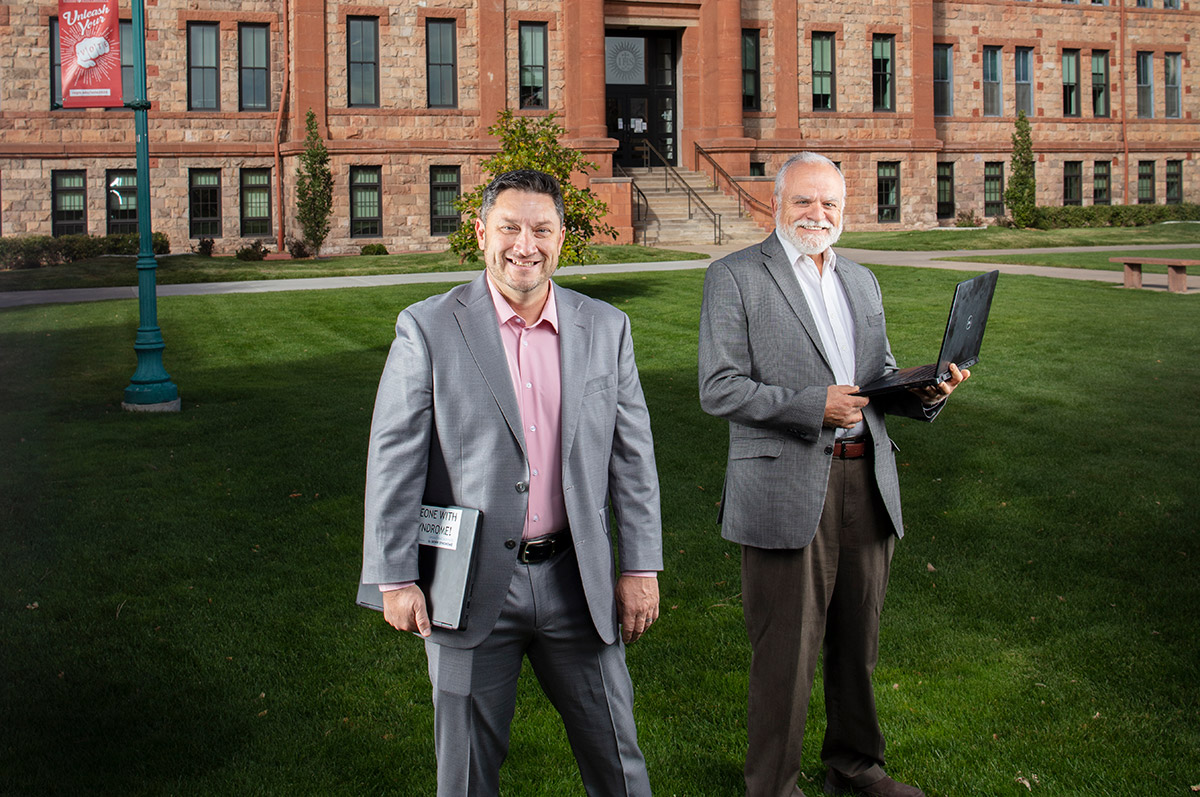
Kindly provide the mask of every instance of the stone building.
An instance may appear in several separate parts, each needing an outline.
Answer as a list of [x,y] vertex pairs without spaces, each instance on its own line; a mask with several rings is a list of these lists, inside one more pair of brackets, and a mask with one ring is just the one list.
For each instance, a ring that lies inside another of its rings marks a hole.
[[[856,229],[921,228],[952,224],[958,214],[1001,216],[1014,119],[1019,108],[1032,120],[1040,205],[1200,201],[1194,154],[1200,137],[1189,46],[1200,19],[1187,0],[872,0],[856,6],[776,0],[445,0],[378,5],[322,0],[145,0],[153,229],[167,233],[176,252],[212,237],[219,252],[230,252],[256,237],[275,245],[300,234],[295,219],[295,178],[307,110],[313,110],[330,153],[335,183],[333,223],[325,253],[352,252],[367,243],[384,243],[390,251],[440,249],[458,220],[449,201],[483,179],[479,163],[497,148],[487,129],[505,107],[521,115],[555,114],[573,145],[599,165],[590,185],[609,204],[622,241],[632,236],[635,192],[625,169],[663,158],[680,168],[717,174],[714,163],[754,197],[769,199],[771,175],[786,156],[803,148],[823,152],[842,165],[851,191],[846,223]],[[0,197],[0,235],[122,231],[136,227],[133,113],[125,109],[61,109],[56,3],[0,4]],[[132,95],[132,46],[122,45],[126,94]]]

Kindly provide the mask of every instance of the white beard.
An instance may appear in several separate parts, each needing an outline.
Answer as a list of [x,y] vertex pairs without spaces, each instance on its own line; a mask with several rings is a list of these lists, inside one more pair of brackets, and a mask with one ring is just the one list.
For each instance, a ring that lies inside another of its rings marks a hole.
[[784,238],[803,254],[810,256],[821,254],[837,242],[843,230],[843,225],[840,221],[836,229],[824,221],[818,224],[819,228],[803,227],[800,222],[791,227],[782,226],[781,221],[777,216],[777,226]]

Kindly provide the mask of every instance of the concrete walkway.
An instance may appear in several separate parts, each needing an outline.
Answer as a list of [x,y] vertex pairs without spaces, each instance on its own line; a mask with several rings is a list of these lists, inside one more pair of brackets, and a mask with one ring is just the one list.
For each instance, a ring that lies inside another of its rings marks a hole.
[[[1097,247],[1072,247],[1008,250],[904,251],[865,250],[837,247],[838,251],[852,260],[865,263],[979,272],[995,269],[1008,274],[1024,274],[1066,279],[1100,281],[1120,285],[1123,280],[1122,271],[1110,271],[954,261],[943,258],[1093,251]],[[365,276],[284,279],[166,285],[157,286],[157,296],[210,295],[385,286],[405,284],[466,282],[478,275],[478,270],[467,271]],[[47,304],[138,298],[137,287],[122,287],[0,292],[0,308]],[[712,260],[691,260],[648,263],[609,264],[562,267],[558,273],[564,275],[704,269]],[[1143,276],[1144,289],[1167,290],[1167,275],[1147,273]],[[1139,246],[1149,254],[1156,249],[1200,249],[1200,244],[1163,244]],[[735,247],[703,246],[689,247],[716,258],[733,251]],[[1200,274],[1188,274],[1189,290],[1200,290]]]

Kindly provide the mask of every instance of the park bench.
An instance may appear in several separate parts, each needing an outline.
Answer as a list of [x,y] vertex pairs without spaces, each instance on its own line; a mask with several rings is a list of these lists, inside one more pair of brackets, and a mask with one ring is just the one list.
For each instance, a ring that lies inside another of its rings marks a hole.
[[1147,265],[1166,265],[1168,270],[1168,292],[1187,293],[1187,267],[1200,267],[1200,260],[1187,260],[1156,258],[1140,258],[1114,257],[1108,259],[1112,262],[1124,264],[1124,288],[1142,288],[1142,266]]

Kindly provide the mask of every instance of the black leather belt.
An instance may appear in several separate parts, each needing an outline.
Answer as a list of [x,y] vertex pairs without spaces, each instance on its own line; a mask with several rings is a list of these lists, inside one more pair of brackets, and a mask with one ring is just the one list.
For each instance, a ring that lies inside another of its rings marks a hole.
[[843,440],[835,442],[833,446],[832,457],[843,459],[854,459],[861,458],[867,454],[867,441],[863,439],[855,440]]
[[541,563],[564,551],[571,549],[573,544],[569,529],[552,534],[521,541],[518,551],[518,561],[528,564]]

